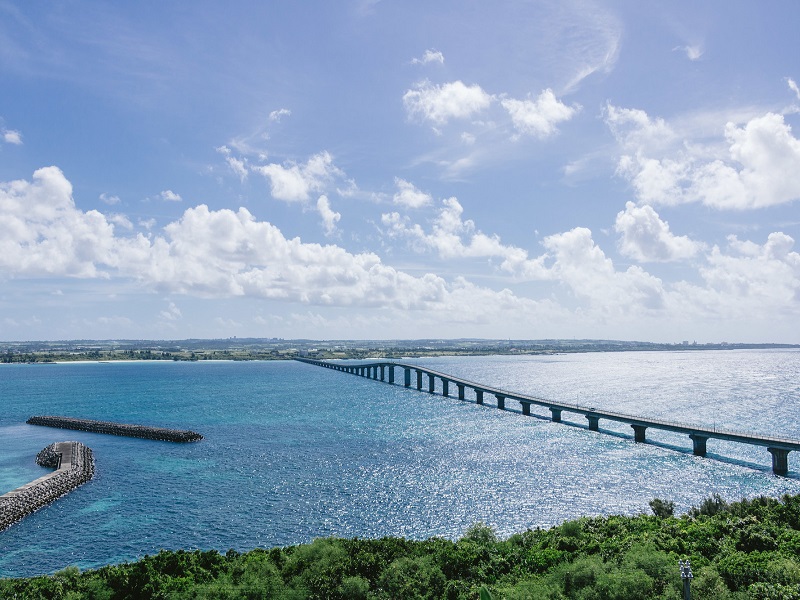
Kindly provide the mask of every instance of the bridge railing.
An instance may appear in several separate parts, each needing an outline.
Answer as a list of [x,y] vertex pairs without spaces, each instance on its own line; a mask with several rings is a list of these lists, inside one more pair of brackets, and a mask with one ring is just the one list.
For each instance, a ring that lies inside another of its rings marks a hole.
[[[379,368],[383,381],[386,369],[400,368],[405,370],[404,386],[422,391],[421,375],[425,374],[432,378],[440,378],[443,383],[443,395],[449,396],[448,383],[456,384],[460,388],[459,398],[464,400],[463,389],[470,388],[475,392],[478,404],[483,404],[483,394],[496,395],[498,408],[505,409],[505,400],[521,402],[524,414],[529,416],[531,404],[551,410],[552,421],[561,422],[561,412],[581,414],[587,418],[590,430],[599,431],[599,420],[604,419],[629,424],[634,430],[634,439],[638,442],[646,442],[645,430],[651,428],[689,435],[693,442],[693,452],[700,456],[706,456],[706,441],[711,438],[766,447],[772,456],[773,470],[778,475],[788,475],[788,453],[792,450],[800,450],[800,440],[789,438],[723,430],[673,421],[627,414],[574,404],[559,402],[483,384],[418,365],[391,361],[375,361],[356,363],[343,363],[304,358],[297,358],[303,362],[352,373],[366,374],[368,378],[376,379]],[[412,387],[409,375],[412,370],[417,372],[417,385]],[[433,392],[433,380],[429,380],[429,392]],[[394,382],[394,377],[390,374],[389,381]],[[375,378],[371,377],[372,372],[376,373]]]

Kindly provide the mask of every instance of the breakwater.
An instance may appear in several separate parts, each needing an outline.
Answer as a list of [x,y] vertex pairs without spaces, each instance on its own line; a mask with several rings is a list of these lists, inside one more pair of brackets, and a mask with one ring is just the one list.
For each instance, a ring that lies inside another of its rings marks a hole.
[[55,416],[33,416],[26,421],[28,424],[114,435],[162,441],[181,442],[190,442],[202,440],[203,436],[196,432],[188,430],[179,430],[138,425]]
[[79,442],[69,441],[50,445],[37,454],[37,463],[46,467],[56,467],[55,471],[22,486],[0,497],[0,531],[78,487],[92,478],[94,473],[94,464],[92,450]]

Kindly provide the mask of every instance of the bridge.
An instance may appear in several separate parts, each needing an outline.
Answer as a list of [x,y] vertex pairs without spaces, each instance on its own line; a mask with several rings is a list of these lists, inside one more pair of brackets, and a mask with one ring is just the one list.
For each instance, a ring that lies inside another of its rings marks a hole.
[[601,419],[628,424],[633,430],[634,441],[641,443],[646,442],[646,430],[650,428],[685,434],[692,440],[693,454],[702,457],[706,456],[708,439],[717,439],[765,447],[772,457],[772,470],[777,475],[784,476],[788,475],[788,453],[793,450],[800,450],[800,440],[788,438],[755,435],[712,428],[691,426],[684,423],[641,417],[574,404],[567,404],[496,388],[416,365],[393,362],[374,362],[358,364],[349,364],[306,358],[296,358],[301,362],[396,385],[395,370],[402,372],[402,386],[422,391],[427,377],[427,392],[436,393],[436,380],[441,380],[441,396],[450,397],[452,385],[459,400],[466,400],[466,390],[471,391],[477,404],[483,405],[486,397],[493,397],[498,409],[505,410],[507,401],[520,403],[523,415],[530,415],[532,405],[549,410],[552,422],[561,422],[563,411],[582,415],[588,420],[588,430],[599,431],[599,423]]

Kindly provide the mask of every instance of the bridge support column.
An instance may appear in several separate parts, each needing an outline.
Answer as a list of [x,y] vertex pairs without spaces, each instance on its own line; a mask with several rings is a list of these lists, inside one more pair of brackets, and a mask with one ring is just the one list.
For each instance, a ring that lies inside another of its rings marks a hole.
[[428,384],[428,389],[429,393],[433,394],[435,391],[435,376],[432,374],[428,374],[428,379],[429,377]]
[[788,455],[790,450],[785,448],[767,447],[772,456],[772,470],[777,475],[786,476],[788,473]]
[[411,384],[411,369],[409,368],[404,368],[404,387],[408,388]]
[[706,456],[706,444],[708,437],[695,434],[688,434],[693,443],[693,454],[697,456],[704,457]]
[[484,400],[483,399],[483,390],[477,389],[475,389],[476,399],[476,403],[479,405],[483,405]]
[[422,388],[422,378],[423,372],[417,369],[416,373],[417,377],[415,378],[417,379],[416,384],[417,390],[421,390]]
[[521,402],[523,415],[525,415],[529,416],[531,413],[531,403],[527,402]]
[[458,399],[460,400],[464,400],[464,393],[465,385],[460,383],[457,383],[458,393]]
[[634,431],[634,441],[640,443],[645,443],[646,439],[645,433],[647,428],[646,426],[638,425],[631,425]]
[[449,397],[449,380],[445,379],[443,379],[443,388],[442,395],[445,397]]
[[505,396],[504,396],[500,394],[495,394],[497,401],[497,408],[503,410],[505,409]]
[[585,415],[589,423],[589,430],[594,431],[599,431],[599,416],[595,415]]
[[380,379],[381,381],[385,381],[385,365],[381,365],[380,368]]
[[395,368],[392,364],[388,367],[389,371],[389,382],[390,384],[394,384],[395,380]]
[[550,409],[552,422],[561,422],[561,417],[562,409],[556,408],[551,407]]

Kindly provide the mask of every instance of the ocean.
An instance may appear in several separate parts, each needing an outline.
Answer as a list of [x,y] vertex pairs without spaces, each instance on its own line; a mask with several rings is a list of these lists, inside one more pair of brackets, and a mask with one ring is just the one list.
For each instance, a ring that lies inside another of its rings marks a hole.
[[[50,443],[76,439],[93,449],[97,469],[94,480],[0,533],[0,576],[30,576],[74,565],[84,569],[133,560],[161,549],[250,549],[303,543],[324,536],[359,537],[456,538],[477,521],[489,524],[503,537],[531,528],[548,527],[582,516],[649,513],[649,499],[672,500],[680,514],[715,492],[727,500],[800,493],[800,452],[789,453],[789,477],[774,476],[766,448],[709,440],[707,458],[694,457],[688,436],[648,430],[648,444],[634,444],[630,426],[600,421],[601,432],[588,431],[585,417],[564,412],[564,423],[550,423],[546,411],[523,417],[518,403],[508,400],[506,412],[473,401],[435,395],[397,386],[293,361],[259,362],[144,362],[0,365],[0,494],[47,473],[33,461],[37,452]],[[800,350],[731,350],[727,351],[632,352],[523,356],[444,357],[405,360],[481,383],[564,402],[728,430],[800,438]],[[25,425],[29,416],[47,414],[195,430],[206,436],[200,443],[176,444]]]

